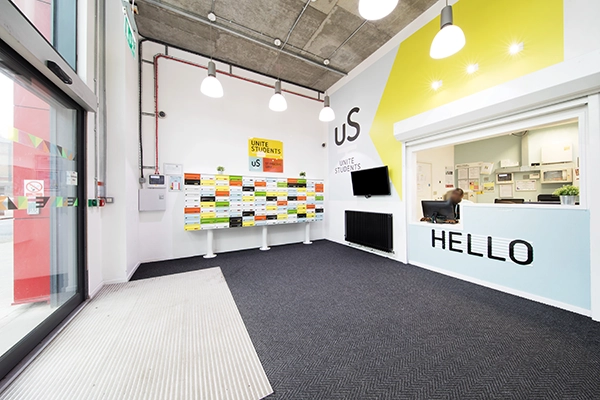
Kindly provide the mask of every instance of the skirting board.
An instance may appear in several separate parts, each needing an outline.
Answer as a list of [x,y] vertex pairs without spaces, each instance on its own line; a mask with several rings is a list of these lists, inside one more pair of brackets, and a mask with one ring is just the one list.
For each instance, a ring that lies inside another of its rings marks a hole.
[[96,296],[100,290],[101,290],[105,283],[103,282],[101,282],[101,283],[94,288],[94,289],[89,291],[88,294],[88,298],[90,298],[90,299]]
[[389,253],[375,249],[360,245],[345,241],[345,240],[340,241],[333,239],[328,238],[327,240],[360,250],[378,255],[378,256],[385,257],[391,259],[395,261],[402,262],[396,257],[398,256],[395,252]]
[[131,271],[130,271],[125,279],[114,279],[106,281],[103,282],[103,285],[117,284],[122,283],[128,282],[137,270],[141,264],[141,262],[138,262]]
[[500,285],[495,284],[485,281],[439,268],[430,266],[419,262],[409,261],[409,264],[432,271],[482,286],[520,297],[540,303],[563,309],[572,312],[586,316],[591,318],[591,310],[586,309],[532,294],[518,290],[513,289]]

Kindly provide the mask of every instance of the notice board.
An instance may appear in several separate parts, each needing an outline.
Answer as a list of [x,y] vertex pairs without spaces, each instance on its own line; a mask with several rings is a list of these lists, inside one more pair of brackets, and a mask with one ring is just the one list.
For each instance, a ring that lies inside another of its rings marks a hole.
[[324,214],[324,185],[323,180],[288,178],[278,178],[191,173],[184,173],[184,230],[191,231],[209,229],[246,227],[318,221],[323,220]]

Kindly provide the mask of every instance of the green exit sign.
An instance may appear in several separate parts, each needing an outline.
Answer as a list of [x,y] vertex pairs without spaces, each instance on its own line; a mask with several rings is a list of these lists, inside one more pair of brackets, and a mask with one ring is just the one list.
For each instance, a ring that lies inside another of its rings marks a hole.
[[133,56],[135,59],[137,46],[137,41],[128,15],[125,11],[124,18],[124,31],[128,46]]

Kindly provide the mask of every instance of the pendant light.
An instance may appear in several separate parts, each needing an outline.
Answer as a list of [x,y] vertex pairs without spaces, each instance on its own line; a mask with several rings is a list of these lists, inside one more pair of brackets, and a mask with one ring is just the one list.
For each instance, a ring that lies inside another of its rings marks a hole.
[[463,48],[466,42],[465,36],[461,28],[453,24],[453,17],[452,6],[448,5],[448,1],[446,0],[446,6],[442,9],[440,21],[440,30],[436,35],[432,43],[430,50],[430,56],[434,59],[442,59],[455,54]]
[[334,120],[335,118],[335,114],[333,110],[330,106],[330,100],[329,96],[326,95],[324,99],[324,106],[319,115],[319,120],[325,122],[329,122]]
[[359,4],[358,7],[360,15],[367,20],[378,20],[383,18],[390,14],[396,7],[399,1],[400,0],[359,0]]
[[203,81],[201,85],[201,92],[205,95],[209,97],[216,98],[220,98],[224,96],[223,88],[220,82],[216,77],[216,66],[213,61],[209,61],[208,68],[208,75]]
[[279,112],[285,111],[287,108],[287,102],[285,98],[281,93],[281,81],[277,80],[275,84],[275,92],[271,98],[269,104],[269,108],[274,111]]

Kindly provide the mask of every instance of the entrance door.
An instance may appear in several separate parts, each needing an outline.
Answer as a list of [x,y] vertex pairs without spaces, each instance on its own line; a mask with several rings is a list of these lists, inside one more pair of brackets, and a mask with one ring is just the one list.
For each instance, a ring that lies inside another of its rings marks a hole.
[[82,143],[83,111],[51,84],[34,71],[5,45],[0,42],[0,380],[71,312],[84,300],[83,260],[82,175]]

